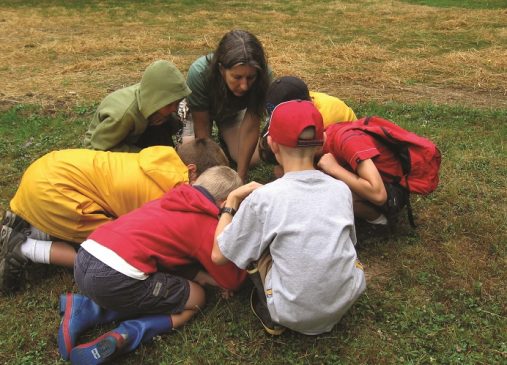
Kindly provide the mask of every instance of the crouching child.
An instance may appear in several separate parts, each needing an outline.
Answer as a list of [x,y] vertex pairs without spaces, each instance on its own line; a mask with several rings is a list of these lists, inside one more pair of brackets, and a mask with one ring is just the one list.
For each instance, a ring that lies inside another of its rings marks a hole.
[[0,292],[9,293],[19,289],[23,283],[25,267],[29,262],[73,267],[76,255],[76,248],[98,227],[138,208],[148,202],[159,198],[177,185],[195,181],[200,174],[210,167],[230,164],[219,145],[207,137],[181,145],[176,149],[166,146],[156,146],[147,148],[138,153],[126,153],[71,149],[50,152],[32,163],[25,172],[14,197],[10,203],[10,209],[5,211],[0,232],[0,244],[3,248],[0,254]]
[[264,186],[252,182],[231,192],[227,198],[216,231],[212,259],[216,264],[225,264],[231,261],[241,268],[247,268],[255,287],[251,296],[251,308],[269,334],[279,335],[287,328],[305,334],[314,335],[330,331],[365,289],[365,279],[363,269],[357,258],[354,246],[356,241],[351,191],[345,184],[314,168],[314,156],[323,144],[323,125],[322,116],[311,102],[298,100],[281,103],[274,108],[270,121],[267,140],[277,160],[283,168],[284,176]]
[[[181,185],[171,190],[161,198],[148,203],[136,210],[100,227],[81,245],[76,258],[74,273],[77,286],[83,295],[73,294],[62,295],[60,299],[60,309],[63,316],[58,335],[58,345],[62,358],[71,360],[73,364],[99,364],[137,348],[141,343],[149,341],[155,336],[181,326],[193,317],[205,305],[205,293],[201,285],[208,284],[218,286],[226,290],[236,290],[246,277],[246,273],[231,263],[225,266],[217,266],[210,259],[220,206],[230,192],[241,185],[241,180],[235,171],[224,165],[207,169],[192,185]],[[90,342],[76,346],[78,336],[93,325],[123,320],[118,327]],[[199,263],[203,268],[190,281],[171,272],[186,265]]]

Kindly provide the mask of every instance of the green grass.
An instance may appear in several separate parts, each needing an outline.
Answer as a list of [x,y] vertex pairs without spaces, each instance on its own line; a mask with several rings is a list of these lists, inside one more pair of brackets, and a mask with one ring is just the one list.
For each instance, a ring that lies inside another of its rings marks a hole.
[[[439,106],[430,104],[368,103],[352,104],[358,115],[381,115],[435,141],[442,151],[443,158],[440,187],[428,198],[412,197],[418,229],[411,230],[405,217],[401,219],[400,228],[395,235],[372,231],[358,224],[358,252],[367,269],[381,265],[381,273],[370,281],[368,290],[331,333],[315,337],[305,336],[290,332],[276,339],[264,334],[259,324],[248,308],[249,284],[230,301],[221,300],[213,289],[208,289],[208,305],[200,316],[182,329],[163,337],[118,360],[123,364],[244,364],[255,363],[276,364],[500,364],[505,362],[507,347],[506,279],[507,233],[505,228],[507,199],[505,195],[507,169],[505,145],[507,109],[482,110],[457,106]],[[16,330],[3,331],[0,337],[0,364],[59,364],[56,341],[59,319],[57,303],[59,293],[76,290],[69,270],[34,265],[28,269],[29,288],[13,296],[4,297],[0,303],[0,321],[3,327]],[[0,112],[0,158],[11,170],[2,188],[2,205],[6,206],[22,172],[33,159],[50,150],[78,146],[94,106],[83,105],[66,114],[49,113],[36,106],[20,105]],[[270,166],[261,166],[252,171],[252,178],[265,182],[271,178]],[[87,340],[113,327],[105,326],[88,333]]]
[[14,193],[21,174],[31,162],[43,154],[52,150],[79,146],[82,136],[89,121],[89,106],[77,105],[74,115],[60,114],[54,114],[54,111],[44,111],[41,107],[33,105],[18,105],[0,113],[0,151],[1,161],[0,165],[3,169],[2,179],[0,185],[2,192],[0,196],[0,202],[3,207],[7,206],[8,200]]
[[401,0],[405,2],[423,5],[438,7],[454,7],[458,8],[481,9],[492,9],[507,8],[507,0]]

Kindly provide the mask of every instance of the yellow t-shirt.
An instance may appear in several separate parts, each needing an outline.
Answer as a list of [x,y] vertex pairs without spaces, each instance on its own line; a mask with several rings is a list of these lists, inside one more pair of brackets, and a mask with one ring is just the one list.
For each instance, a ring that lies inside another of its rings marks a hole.
[[310,96],[315,106],[319,111],[322,115],[324,124],[324,128],[326,128],[330,125],[340,122],[346,122],[358,120],[353,110],[349,107],[341,100],[337,98],[324,93],[310,91]]
[[188,169],[172,147],[156,146],[142,150],[138,153],[130,153],[95,151],[83,149],[73,149],[50,152],[32,163],[25,172],[18,189],[10,204],[11,210],[39,229],[55,237],[68,241],[80,243],[100,225],[129,212],[152,200],[161,197],[164,193],[180,183],[188,183]]

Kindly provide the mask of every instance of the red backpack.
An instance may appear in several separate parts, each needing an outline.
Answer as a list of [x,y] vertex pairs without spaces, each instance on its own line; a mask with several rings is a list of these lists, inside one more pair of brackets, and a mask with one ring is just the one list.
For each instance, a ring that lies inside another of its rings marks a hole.
[[395,182],[408,189],[410,192],[419,194],[426,195],[432,192],[437,188],[439,181],[439,172],[441,160],[441,153],[434,143],[429,140],[414,133],[410,132],[387,120],[376,116],[363,118],[351,123],[346,129],[358,129],[367,133],[376,138],[394,152],[401,162],[403,176],[392,176]]
[[[419,136],[400,127],[392,122],[376,116],[372,116],[357,120],[339,129],[339,134],[347,130],[357,129],[369,134],[385,145],[398,157],[401,164],[403,175],[399,176],[389,175],[393,182],[398,184],[405,188],[410,192],[418,194],[426,195],[432,192],[437,188],[439,181],[439,172],[441,160],[441,153],[434,143],[423,137]],[[407,211],[410,224],[415,227],[409,195],[407,198]],[[387,175],[384,171],[383,175]]]

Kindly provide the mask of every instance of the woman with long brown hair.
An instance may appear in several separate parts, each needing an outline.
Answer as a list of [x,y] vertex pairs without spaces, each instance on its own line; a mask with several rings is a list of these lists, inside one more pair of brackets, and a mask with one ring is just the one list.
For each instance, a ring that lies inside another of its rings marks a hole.
[[242,30],[232,30],[223,36],[214,53],[198,58],[191,66],[188,72],[187,83],[193,92],[187,99],[194,123],[195,138],[206,137],[210,136],[214,121],[217,125],[220,137],[225,144],[230,156],[237,164],[237,170],[244,182],[255,150],[259,134],[260,122],[265,110],[265,96],[270,80],[270,71],[268,67],[264,50],[259,40],[250,32]]

